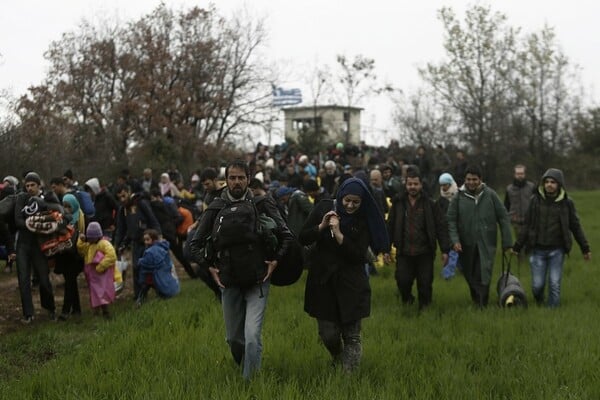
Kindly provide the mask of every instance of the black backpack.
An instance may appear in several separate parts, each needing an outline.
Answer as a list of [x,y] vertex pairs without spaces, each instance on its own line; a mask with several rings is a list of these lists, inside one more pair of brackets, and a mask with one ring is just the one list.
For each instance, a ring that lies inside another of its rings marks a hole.
[[265,247],[262,237],[258,211],[254,203],[251,199],[234,202],[227,202],[222,199],[215,199],[211,204],[211,208],[216,207],[220,208],[215,218],[211,238],[213,250],[216,254],[217,264],[220,270],[220,279],[225,286],[234,286],[244,288],[252,286],[263,280],[267,270],[265,262],[266,258]]

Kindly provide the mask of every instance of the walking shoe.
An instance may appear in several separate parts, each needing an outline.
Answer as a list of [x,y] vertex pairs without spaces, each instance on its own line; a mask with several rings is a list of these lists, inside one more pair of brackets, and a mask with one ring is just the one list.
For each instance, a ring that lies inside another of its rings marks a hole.
[[55,311],[50,311],[49,314],[49,320],[52,321],[56,321],[57,319]]
[[22,324],[28,325],[32,323],[34,318],[33,316],[25,316],[20,320]]

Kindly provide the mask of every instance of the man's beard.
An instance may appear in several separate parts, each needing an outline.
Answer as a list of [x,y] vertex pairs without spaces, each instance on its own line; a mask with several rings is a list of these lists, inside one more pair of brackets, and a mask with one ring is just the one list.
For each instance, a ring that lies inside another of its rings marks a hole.
[[241,199],[246,191],[241,188],[242,187],[234,187],[230,189],[230,193],[233,198],[237,199]]

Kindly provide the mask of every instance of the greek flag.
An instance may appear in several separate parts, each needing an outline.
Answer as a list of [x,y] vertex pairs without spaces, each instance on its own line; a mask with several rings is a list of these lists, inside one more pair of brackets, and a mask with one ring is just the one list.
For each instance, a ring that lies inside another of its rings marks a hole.
[[281,107],[285,106],[298,104],[302,102],[302,97],[301,90],[297,88],[289,89],[284,89],[280,87],[274,87],[272,92],[273,96],[272,105],[275,107]]

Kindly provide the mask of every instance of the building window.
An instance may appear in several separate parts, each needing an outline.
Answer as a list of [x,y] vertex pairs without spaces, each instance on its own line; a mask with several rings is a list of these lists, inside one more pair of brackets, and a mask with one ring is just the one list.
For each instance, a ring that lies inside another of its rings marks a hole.
[[297,131],[302,131],[312,129],[313,125],[316,125],[317,129],[320,129],[322,125],[322,120],[321,116],[316,118],[308,118],[296,119],[292,120],[292,130]]

